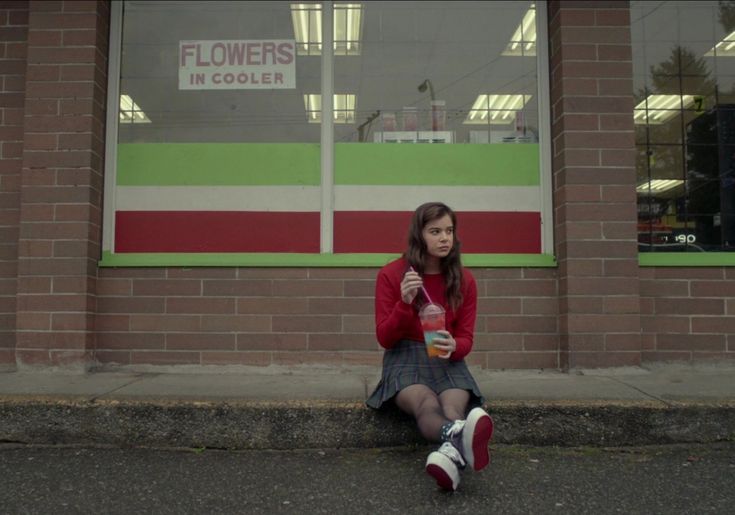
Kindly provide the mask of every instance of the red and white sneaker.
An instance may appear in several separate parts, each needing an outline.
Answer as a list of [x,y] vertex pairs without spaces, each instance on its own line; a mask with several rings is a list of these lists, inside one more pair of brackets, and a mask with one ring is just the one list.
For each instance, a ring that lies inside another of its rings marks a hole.
[[488,446],[490,440],[492,436],[494,427],[492,418],[481,408],[474,408],[469,413],[462,429],[461,436],[461,448],[463,457],[472,468],[476,471],[482,470],[489,464],[490,458]]
[[460,479],[459,470],[465,467],[466,463],[461,454],[450,442],[444,442],[438,450],[430,453],[427,459],[425,467],[426,472],[435,479],[438,486],[446,490],[455,491],[459,485]]

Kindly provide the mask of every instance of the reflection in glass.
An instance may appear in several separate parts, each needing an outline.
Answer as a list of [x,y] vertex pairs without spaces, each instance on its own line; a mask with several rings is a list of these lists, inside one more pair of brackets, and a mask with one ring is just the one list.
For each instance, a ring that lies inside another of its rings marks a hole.
[[637,88],[633,117],[636,125],[639,240],[641,251],[712,251],[735,250],[735,79],[735,2],[683,2],[667,1],[654,4],[635,0],[631,5],[634,82],[645,86]]

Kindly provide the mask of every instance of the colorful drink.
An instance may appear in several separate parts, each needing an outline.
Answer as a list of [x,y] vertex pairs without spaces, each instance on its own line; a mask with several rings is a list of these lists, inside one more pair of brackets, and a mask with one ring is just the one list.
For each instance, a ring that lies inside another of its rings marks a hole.
[[434,339],[439,338],[445,338],[438,331],[445,329],[445,313],[443,308],[437,304],[429,303],[422,308],[419,313],[427,351],[429,357],[437,357],[445,354],[445,351],[436,348],[433,344]]

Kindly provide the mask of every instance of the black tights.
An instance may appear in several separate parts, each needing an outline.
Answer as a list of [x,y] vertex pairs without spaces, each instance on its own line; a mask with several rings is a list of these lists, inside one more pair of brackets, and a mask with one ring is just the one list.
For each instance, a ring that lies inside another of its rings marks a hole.
[[439,442],[442,425],[448,422],[464,419],[469,401],[469,392],[461,389],[448,389],[438,395],[425,385],[417,384],[406,387],[397,393],[395,402],[399,409],[413,416],[416,420],[420,432],[428,440],[432,442]]

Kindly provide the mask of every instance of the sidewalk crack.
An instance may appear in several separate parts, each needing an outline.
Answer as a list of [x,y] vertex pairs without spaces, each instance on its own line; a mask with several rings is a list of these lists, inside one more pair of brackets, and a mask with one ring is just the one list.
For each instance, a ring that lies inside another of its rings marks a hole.
[[89,399],[88,402],[93,403],[101,398],[114,393],[115,392],[141,381],[141,380],[154,377],[161,375],[159,374],[144,373],[135,377],[129,381],[124,384],[110,390],[94,396]]
[[629,388],[633,389],[654,400],[658,401],[662,403],[668,407],[674,407],[675,404],[655,395],[649,393],[645,391],[640,388],[613,377],[608,377],[605,378],[612,380]]

